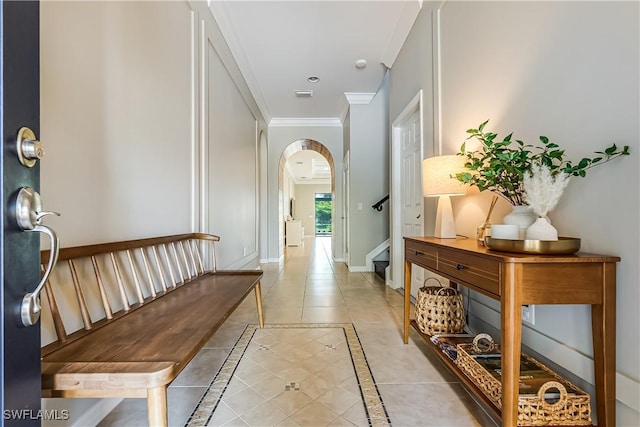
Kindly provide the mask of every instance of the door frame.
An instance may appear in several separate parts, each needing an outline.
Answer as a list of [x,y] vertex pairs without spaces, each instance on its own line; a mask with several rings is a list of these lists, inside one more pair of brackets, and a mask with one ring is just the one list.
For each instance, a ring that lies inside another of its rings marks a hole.
[[403,258],[402,214],[402,180],[404,169],[402,163],[402,130],[406,125],[408,121],[415,113],[419,111],[420,141],[420,146],[424,148],[424,137],[423,92],[421,88],[392,123],[391,163],[390,208],[390,264],[391,274],[387,281],[388,286],[396,289],[404,287],[403,274],[404,263]]
[[343,259],[347,267],[350,265],[349,252],[350,243],[349,218],[350,213],[349,204],[349,188],[350,184],[349,182],[350,152],[347,150],[343,160],[343,178],[342,183],[343,189],[342,193],[343,199],[343,213],[342,217],[343,239],[343,247],[342,249]]

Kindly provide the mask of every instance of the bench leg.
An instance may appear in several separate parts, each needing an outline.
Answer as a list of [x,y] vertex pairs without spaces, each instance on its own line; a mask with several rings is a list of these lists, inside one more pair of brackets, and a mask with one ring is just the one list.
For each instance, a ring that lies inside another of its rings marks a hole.
[[258,315],[260,327],[262,328],[264,327],[264,323],[263,310],[262,303],[261,286],[260,282],[258,282],[255,287],[255,294],[257,306]]
[[149,426],[154,427],[168,427],[167,404],[167,391],[166,387],[159,387],[155,388],[147,389],[147,404],[148,410]]

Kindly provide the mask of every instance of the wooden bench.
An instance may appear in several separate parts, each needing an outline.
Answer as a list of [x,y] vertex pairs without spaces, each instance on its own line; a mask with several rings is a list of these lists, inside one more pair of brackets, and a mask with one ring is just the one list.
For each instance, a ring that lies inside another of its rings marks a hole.
[[[42,347],[42,396],[66,398],[85,397],[130,397],[147,398],[149,424],[153,426],[167,426],[167,387],[250,292],[255,291],[260,327],[263,323],[260,281],[262,274],[260,270],[224,271],[216,270],[214,247],[217,236],[196,233],[155,238],[118,242],[61,249],[57,266],[45,286],[43,294],[43,336],[50,330],[54,340]],[[46,265],[50,252],[41,253],[41,262]]]

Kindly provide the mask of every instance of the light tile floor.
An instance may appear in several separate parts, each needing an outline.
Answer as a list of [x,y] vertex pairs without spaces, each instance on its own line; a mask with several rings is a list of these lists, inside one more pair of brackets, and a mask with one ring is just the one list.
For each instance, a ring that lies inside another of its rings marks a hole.
[[[262,282],[264,314],[266,323],[353,323],[355,327],[391,422],[395,426],[497,426],[412,329],[408,346],[402,343],[403,297],[372,273],[350,273],[344,264],[332,262],[329,237],[315,238],[306,237],[303,247],[286,247],[285,263],[262,265],[264,276]],[[298,394],[285,395],[265,381],[242,394],[231,388],[232,394],[239,394],[237,400],[230,399],[216,415],[223,425],[299,425],[310,427],[332,425],[367,425],[360,408],[341,412],[344,416],[335,416],[336,408],[344,409],[346,385],[338,392],[325,394],[323,404]],[[186,422],[211,381],[247,325],[258,323],[253,295],[244,301],[169,388],[169,425],[182,426]],[[100,423],[99,427],[120,426],[143,426],[147,424],[145,399],[125,399]],[[300,413],[297,418],[289,416],[295,408]],[[335,408],[333,413],[323,412],[323,407]],[[322,383],[317,381],[318,393],[322,393]],[[297,368],[302,372],[306,368],[302,362]],[[237,417],[243,411],[251,416]],[[291,351],[301,351],[300,347],[293,346]],[[233,387],[244,387],[236,383]]]
[[[189,426],[214,425],[292,426],[319,425],[345,426],[368,425],[370,419],[374,427],[388,427],[389,423],[377,389],[370,386],[374,384],[353,324],[332,324],[303,323],[299,324],[266,324],[263,330],[254,325],[247,328],[211,389],[204,398],[200,408],[189,422]],[[365,412],[363,396],[366,400],[369,411]]]

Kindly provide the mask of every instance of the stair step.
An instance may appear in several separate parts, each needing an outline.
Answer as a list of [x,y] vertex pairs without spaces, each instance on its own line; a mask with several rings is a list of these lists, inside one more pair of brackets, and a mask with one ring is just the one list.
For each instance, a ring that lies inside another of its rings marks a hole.
[[386,278],[385,271],[387,266],[389,266],[389,261],[385,260],[381,260],[379,261],[373,261],[375,274],[382,278],[384,281]]

